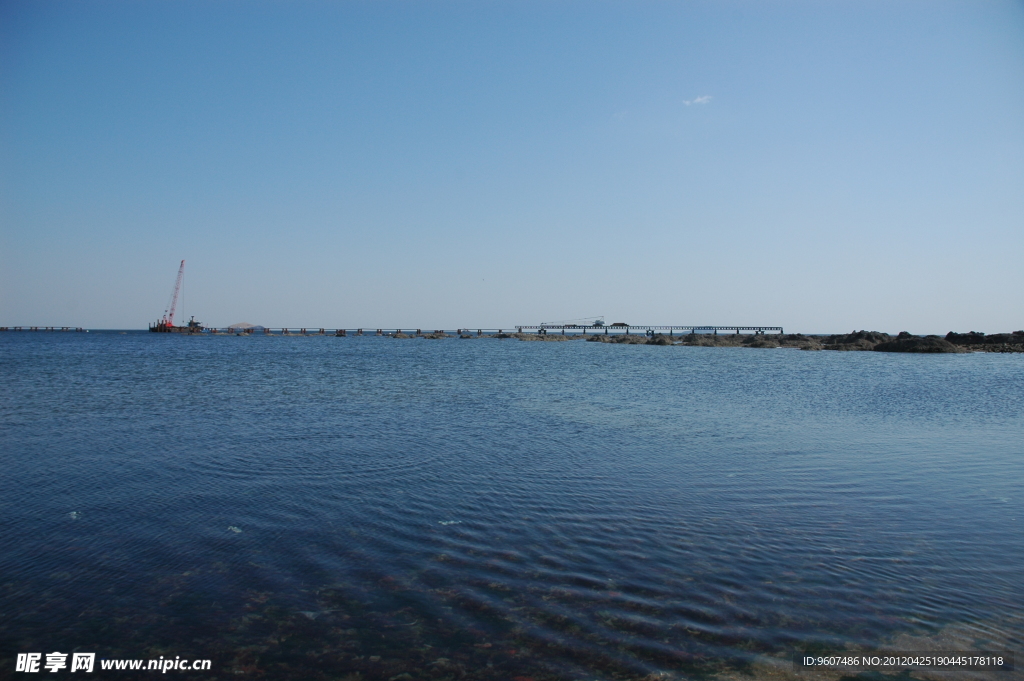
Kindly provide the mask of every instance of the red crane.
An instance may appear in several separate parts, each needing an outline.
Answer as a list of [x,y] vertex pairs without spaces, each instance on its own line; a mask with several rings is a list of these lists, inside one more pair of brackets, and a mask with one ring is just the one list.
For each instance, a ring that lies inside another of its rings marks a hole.
[[173,328],[173,321],[179,293],[183,279],[183,274],[186,260],[182,260],[180,264],[174,289],[167,309],[160,323]]

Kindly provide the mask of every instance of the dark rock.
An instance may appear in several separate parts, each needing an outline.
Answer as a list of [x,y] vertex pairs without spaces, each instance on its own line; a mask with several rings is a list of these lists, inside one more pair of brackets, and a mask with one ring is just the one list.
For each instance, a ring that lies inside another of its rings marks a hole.
[[1008,342],[1012,342],[1012,338],[1013,334],[1001,334],[985,335],[987,334],[972,331],[965,334],[959,334],[951,331],[945,337],[946,340],[957,345],[967,346],[978,345],[988,345]]
[[642,344],[647,342],[647,337],[630,334],[618,334],[605,334],[587,335],[587,342],[597,342],[623,344]]
[[891,340],[891,336],[883,332],[861,330],[844,335],[835,335],[829,336],[822,340],[823,349],[847,351],[865,351],[872,350],[878,344]]
[[964,335],[950,331],[945,337],[946,340],[959,347],[971,351],[998,352],[1024,352],[1024,332],[1016,331],[1008,333],[987,334],[973,331]]
[[960,348],[948,341],[937,336],[915,337],[903,332],[894,340],[877,344],[873,349],[880,352],[940,353],[952,353],[963,352]]
[[534,334],[518,333],[511,336],[522,341],[528,341],[553,342],[577,340],[583,338],[583,334],[573,334],[569,335],[555,334]]

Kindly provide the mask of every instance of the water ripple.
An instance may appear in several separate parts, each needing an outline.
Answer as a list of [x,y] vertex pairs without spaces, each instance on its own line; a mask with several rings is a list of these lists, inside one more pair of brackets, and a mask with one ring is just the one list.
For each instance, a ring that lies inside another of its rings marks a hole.
[[203,651],[226,673],[260,671],[275,678],[316,678],[326,670],[386,679],[418,674],[478,677],[638,678],[656,672],[693,675],[750,671],[801,646],[877,645],[977,631],[979,638],[1017,645],[1022,639],[1021,604],[1024,365],[1019,357],[966,355],[939,358],[561,343],[399,340],[379,338],[166,338],[145,334],[3,334],[0,364],[9,382],[0,397],[0,437],[5,475],[0,481],[0,612],[0,646],[9,652],[77,646],[111,657],[141,657],[149,650]]

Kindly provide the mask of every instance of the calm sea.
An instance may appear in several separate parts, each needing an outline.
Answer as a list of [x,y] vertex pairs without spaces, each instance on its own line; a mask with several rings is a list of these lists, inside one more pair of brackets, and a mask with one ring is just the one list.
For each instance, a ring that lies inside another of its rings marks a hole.
[[604,679],[785,674],[793,651],[874,648],[1022,649],[1024,618],[1024,355],[924,355],[610,345],[596,343],[310,337],[187,337],[141,333],[0,333],[0,675],[12,675],[18,652],[89,651],[101,658],[209,657],[213,671],[193,678],[316,679]]

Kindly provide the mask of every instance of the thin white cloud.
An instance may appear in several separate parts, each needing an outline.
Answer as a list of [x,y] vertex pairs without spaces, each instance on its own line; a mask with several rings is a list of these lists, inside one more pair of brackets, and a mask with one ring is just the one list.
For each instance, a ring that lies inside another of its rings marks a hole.
[[701,104],[701,105],[709,103],[713,97],[710,95],[703,95],[699,96],[692,100],[684,100],[684,105],[689,106],[695,104]]

